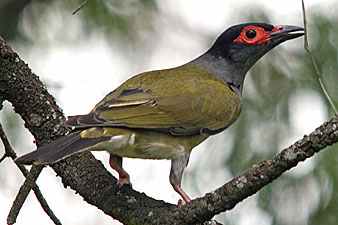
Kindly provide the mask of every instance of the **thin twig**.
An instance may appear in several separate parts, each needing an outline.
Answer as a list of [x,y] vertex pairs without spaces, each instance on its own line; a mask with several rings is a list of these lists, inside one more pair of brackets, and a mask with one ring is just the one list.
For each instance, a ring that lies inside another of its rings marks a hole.
[[0,162],[1,163],[7,156],[7,154],[6,153],[1,157]]
[[[61,223],[50,208],[49,208],[48,204],[44,198],[39,188],[35,183],[35,180],[34,182],[32,188],[40,204],[43,209],[54,223],[55,224],[57,225],[61,225]],[[14,160],[17,156],[15,152],[11,146],[1,124],[0,125],[0,137],[3,143],[5,149],[5,153],[1,159],[0,162],[7,157],[9,157],[13,159]],[[19,208],[14,208],[14,202],[10,213],[7,219],[9,225],[10,224],[14,224],[22,205],[24,202],[26,198],[23,198],[23,202]],[[24,166],[20,164],[16,164],[25,177],[27,177],[29,173],[27,169]],[[12,213],[12,209],[15,213]]]
[[85,0],[72,14],[73,15],[75,15],[83,6],[87,4],[89,0]]
[[43,167],[43,166],[38,165],[40,166],[32,166],[30,172],[29,172],[25,181],[23,185],[21,186],[19,191],[14,201],[8,216],[7,219],[7,223],[10,224],[14,224],[19,213],[30,191],[33,187],[35,184],[37,178],[41,171],[42,171]]
[[325,87],[323,82],[321,78],[321,74],[320,73],[316,62],[311,52],[308,41],[308,32],[306,14],[305,5],[304,0],[302,0],[303,19],[304,23],[304,31],[305,35],[304,36],[305,38],[304,47],[308,54],[311,60],[312,64],[314,68],[315,73],[317,77],[322,90],[323,91],[333,110],[336,116],[338,117],[338,111],[333,102],[328,92]]

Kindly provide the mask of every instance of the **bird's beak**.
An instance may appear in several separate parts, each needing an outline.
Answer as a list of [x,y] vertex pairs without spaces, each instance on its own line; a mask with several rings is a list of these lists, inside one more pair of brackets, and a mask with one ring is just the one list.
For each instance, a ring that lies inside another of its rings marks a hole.
[[268,36],[269,39],[273,41],[277,41],[279,42],[288,40],[296,38],[301,36],[304,35],[304,32],[296,32],[299,31],[304,31],[303,27],[284,25],[280,25],[282,26],[276,26],[274,30],[276,30],[277,31],[272,31]]

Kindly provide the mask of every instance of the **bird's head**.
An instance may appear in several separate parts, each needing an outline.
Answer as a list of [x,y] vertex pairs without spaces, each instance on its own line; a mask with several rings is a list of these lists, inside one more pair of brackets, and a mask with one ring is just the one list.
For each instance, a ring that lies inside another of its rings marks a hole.
[[302,36],[303,34],[303,28],[295,26],[287,26],[281,25],[275,26],[264,23],[247,23],[234,26],[231,27],[221,34],[221,35],[215,42],[210,51],[210,53],[217,57],[224,57],[232,63],[237,63],[248,70],[257,60],[270,50],[282,42]]
[[241,93],[244,79],[246,73],[252,66],[256,62],[265,54],[270,50],[282,42],[296,38],[303,35],[303,28],[295,26],[289,26],[281,25],[275,26],[264,23],[244,23],[246,24],[241,24],[230,27],[219,36],[211,48],[203,55],[197,59],[196,58],[197,63],[203,64],[214,73],[229,84],[234,85],[235,89],[237,85],[237,91]]

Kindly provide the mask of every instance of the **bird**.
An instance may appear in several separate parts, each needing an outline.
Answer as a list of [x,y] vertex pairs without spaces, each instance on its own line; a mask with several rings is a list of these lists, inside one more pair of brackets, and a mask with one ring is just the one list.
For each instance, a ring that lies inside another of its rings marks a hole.
[[52,142],[16,159],[16,163],[27,164],[52,164],[78,152],[89,151],[106,151],[110,154],[109,165],[119,174],[118,186],[131,185],[129,174],[124,170],[122,165],[123,157],[147,159],[164,159],[171,160],[171,166],[169,180],[173,188],[182,198],[185,203],[189,203],[191,199],[181,186],[182,177],[189,160],[192,149],[211,136],[223,131],[235,122],[241,111],[244,79],[249,69],[264,55],[276,46],[286,41],[300,37],[304,34],[304,29],[298,26],[282,25],[275,26],[265,23],[252,22],[235,25],[225,30],[205,53],[185,64],[174,68],[144,72],[130,78],[113,91],[106,95],[88,114],[71,116],[66,119],[65,126],[73,129],[68,134]]

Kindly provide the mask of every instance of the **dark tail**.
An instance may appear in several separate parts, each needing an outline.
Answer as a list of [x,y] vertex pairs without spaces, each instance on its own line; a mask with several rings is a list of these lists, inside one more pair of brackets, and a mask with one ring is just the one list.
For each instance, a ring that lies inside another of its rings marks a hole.
[[15,160],[17,163],[30,165],[31,164],[51,164],[56,162],[78,152],[85,151],[89,147],[94,145],[102,141],[108,140],[111,137],[104,136],[96,138],[82,138],[80,134],[82,132],[75,132],[60,138],[55,141],[51,142],[51,143],[36,150],[20,157]]

